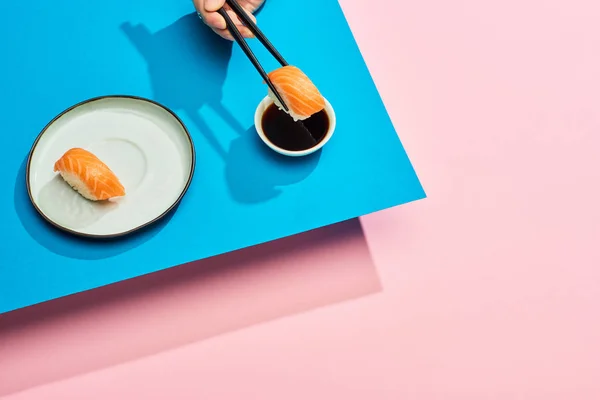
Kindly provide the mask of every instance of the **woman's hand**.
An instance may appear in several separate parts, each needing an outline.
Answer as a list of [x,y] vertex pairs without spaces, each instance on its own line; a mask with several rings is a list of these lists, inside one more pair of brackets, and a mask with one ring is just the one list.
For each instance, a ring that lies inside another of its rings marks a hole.
[[[225,19],[217,12],[220,8],[224,7],[242,35],[247,38],[254,37],[251,31],[245,27],[234,12],[225,4],[225,0],[194,0],[194,4],[204,23],[210,27],[215,33],[228,40],[234,40],[226,25]],[[265,0],[238,0],[239,4],[246,12],[253,21],[257,21],[253,14],[262,4]]]

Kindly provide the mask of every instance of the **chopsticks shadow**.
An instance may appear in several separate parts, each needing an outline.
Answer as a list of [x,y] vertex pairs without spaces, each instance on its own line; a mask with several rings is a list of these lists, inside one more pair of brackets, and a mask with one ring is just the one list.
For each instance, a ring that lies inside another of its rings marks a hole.
[[[225,164],[224,172],[229,194],[234,201],[245,204],[255,204],[269,201],[282,193],[283,187],[298,183],[310,175],[317,167],[321,154],[317,152],[310,156],[292,161],[269,150],[260,142],[254,127],[244,127],[223,104],[223,90],[234,43],[223,39],[207,28],[194,12],[153,33],[143,25],[121,24],[121,30],[145,60],[147,67],[154,99],[181,114],[183,119],[191,122],[189,128],[193,136],[199,131],[211,150],[215,152]],[[236,133],[236,137],[219,137],[215,134],[214,121],[207,121],[200,113],[207,107]],[[194,137],[198,158],[203,160],[206,156],[203,141]]]
[[205,260],[191,263],[0,315],[0,396],[126,362],[259,324],[379,292],[382,288],[359,221],[355,219],[298,235]]
[[146,60],[154,98],[159,102],[176,111],[185,113],[202,133],[209,144],[222,158],[227,154],[213,131],[198,114],[203,107],[209,107],[219,114],[238,134],[242,134],[245,130],[222,104],[224,83],[227,75],[228,65],[231,57],[233,44],[219,37],[202,23],[195,12],[184,16],[160,30],[152,32],[144,25],[133,25],[128,22],[121,24],[121,30],[140,54]]

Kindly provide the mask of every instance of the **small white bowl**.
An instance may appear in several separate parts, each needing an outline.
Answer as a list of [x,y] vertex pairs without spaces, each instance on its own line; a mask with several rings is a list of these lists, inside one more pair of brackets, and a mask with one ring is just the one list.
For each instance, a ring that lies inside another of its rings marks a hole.
[[329,119],[329,128],[324,137],[317,145],[306,150],[292,151],[281,148],[272,143],[266,136],[262,128],[262,119],[263,115],[269,106],[274,103],[273,99],[267,95],[260,103],[257,108],[255,114],[255,126],[258,134],[262,141],[269,147],[276,152],[286,156],[297,157],[305,156],[314,153],[323,147],[331,139],[336,127],[336,117],[333,108],[327,99],[325,99],[325,111]]

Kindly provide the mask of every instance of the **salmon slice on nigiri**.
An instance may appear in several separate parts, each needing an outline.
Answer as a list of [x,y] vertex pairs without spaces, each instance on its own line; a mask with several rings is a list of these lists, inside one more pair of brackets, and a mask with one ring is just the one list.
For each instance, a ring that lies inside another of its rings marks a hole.
[[114,197],[125,196],[125,189],[117,177],[109,167],[96,156],[89,151],[79,148],[72,148],[65,153],[54,165],[54,172],[59,172],[64,180],[74,189],[87,199],[95,201],[107,200]]
[[[273,71],[268,74],[269,78],[289,109],[288,114],[295,120],[304,120],[325,108],[325,101],[319,90],[306,74],[297,67],[293,66],[284,66]],[[269,87],[269,95],[274,101],[279,108],[284,109],[274,94]]]

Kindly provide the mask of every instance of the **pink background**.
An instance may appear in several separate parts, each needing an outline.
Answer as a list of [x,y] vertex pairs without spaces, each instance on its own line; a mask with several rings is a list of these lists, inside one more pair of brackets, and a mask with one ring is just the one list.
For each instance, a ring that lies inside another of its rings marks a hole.
[[507,0],[500,2],[473,0],[382,1],[377,8],[363,0],[340,0],[391,115],[429,196],[425,200],[292,238],[119,284],[0,317],[0,393],[7,399],[207,398],[230,399],[545,399],[600,399],[600,112],[600,7],[595,0]]

